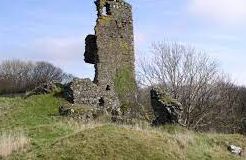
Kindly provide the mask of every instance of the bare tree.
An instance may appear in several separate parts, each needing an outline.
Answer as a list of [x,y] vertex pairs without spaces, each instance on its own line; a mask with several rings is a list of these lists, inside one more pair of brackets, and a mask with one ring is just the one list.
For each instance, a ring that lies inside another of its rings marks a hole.
[[32,67],[33,69],[33,64],[29,62],[23,62],[18,60],[15,60],[11,61],[4,61],[0,66],[0,73],[2,82],[4,82],[5,83],[1,83],[0,86],[5,88],[5,90],[10,92],[15,91],[19,92],[23,90],[29,83],[32,77],[31,73]]
[[62,70],[60,68],[56,67],[53,65],[47,62],[37,62],[33,70],[33,78],[35,82],[40,84],[41,83],[46,83],[52,81],[56,81],[61,82],[63,78],[64,75]]
[[7,60],[9,61],[5,61],[0,64],[0,93],[15,93],[24,92],[33,89],[43,83],[46,83],[52,81],[60,82],[69,80],[68,79],[68,77],[72,77],[71,75],[69,76],[63,72],[60,68],[56,67],[51,64],[47,62],[39,62],[35,63],[22,61],[18,60]]
[[184,110],[183,119],[183,123],[190,128],[197,128],[209,125],[209,122],[205,122],[204,119],[212,114],[213,108],[217,106],[216,100],[218,99],[217,88],[218,70],[216,62],[209,58],[206,54],[191,47],[176,43],[162,42],[164,43],[155,44],[153,45],[152,52],[154,56],[152,60],[141,62],[140,66],[140,70],[138,75],[139,79],[141,85],[155,85],[157,84],[163,86],[173,97],[177,99],[183,104]]
[[221,80],[218,84],[219,98],[218,102],[220,107],[215,108],[214,110],[214,114],[212,115],[213,119],[213,126],[209,128],[211,128],[217,131],[225,133],[245,133],[246,135],[246,130],[244,130],[244,121],[246,117],[245,115],[246,107],[246,88],[241,86],[238,86],[225,79]]

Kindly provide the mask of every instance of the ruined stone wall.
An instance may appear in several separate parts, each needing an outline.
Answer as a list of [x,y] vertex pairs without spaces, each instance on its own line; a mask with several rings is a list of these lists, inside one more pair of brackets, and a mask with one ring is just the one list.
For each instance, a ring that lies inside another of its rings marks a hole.
[[74,96],[74,103],[79,104],[79,103],[91,105],[91,106],[95,106],[99,105],[99,101],[101,97],[100,98],[99,92],[100,94],[99,87],[95,84],[89,79],[77,79],[73,81],[73,83],[72,88]]
[[113,107],[123,105],[127,105],[133,101],[136,90],[134,63],[135,62],[134,55],[134,41],[133,30],[132,7],[127,3],[122,0],[97,0],[95,3],[97,7],[98,17],[95,29],[95,35],[88,35],[85,40],[86,41],[85,54],[85,62],[95,65],[95,77],[93,82],[78,80],[73,83],[74,95],[75,103],[80,103],[84,104],[88,103],[95,106],[99,106],[102,105],[102,100],[104,106],[108,106]]
[[134,63],[135,62],[134,55],[134,43],[133,28],[132,7],[127,3],[122,0],[98,0],[96,3],[98,11],[98,16],[97,24],[95,28],[99,62],[95,64],[96,71],[95,82],[100,86],[105,86],[110,85],[116,92],[120,99],[121,103],[129,103],[131,97],[132,98],[136,88],[135,78]]

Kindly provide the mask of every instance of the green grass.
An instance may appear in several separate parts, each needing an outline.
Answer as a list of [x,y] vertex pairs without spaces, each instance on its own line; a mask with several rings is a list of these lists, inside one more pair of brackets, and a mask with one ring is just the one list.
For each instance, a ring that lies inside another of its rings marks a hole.
[[59,102],[60,104],[59,100],[54,98],[50,95],[46,95],[42,96],[34,96],[27,99],[19,98],[1,98],[0,100],[0,104],[4,106],[5,105],[11,106],[10,111],[5,114],[5,116],[0,117],[0,121],[1,125],[0,129],[4,128],[5,129],[10,129],[14,128],[19,127],[23,128],[30,127],[42,124],[49,124],[53,123],[56,117],[51,115],[56,115],[58,110]]
[[60,125],[61,117],[57,116],[58,112],[58,107],[62,100],[57,99],[50,95],[44,95],[40,96],[34,96],[27,99],[19,98],[21,97],[15,98],[0,98],[0,102],[1,106],[8,106],[4,108],[6,113],[0,117],[0,132],[13,131],[23,130],[28,136],[31,140],[31,149],[33,153],[38,154],[44,146],[48,146],[58,138],[65,136],[72,132],[72,130],[64,125]]
[[30,140],[30,144],[23,150],[14,153],[5,159],[10,160],[17,159],[24,160],[28,159],[53,160],[84,160],[82,159],[95,160],[99,159],[106,160],[146,160],[214,160],[242,160],[246,158],[232,155],[227,151],[227,144],[234,144],[246,148],[246,137],[239,135],[214,134],[196,133],[181,127],[173,126],[166,126],[159,128],[152,128],[144,123],[132,126],[96,122],[98,123],[84,124],[75,122],[58,116],[58,106],[65,101],[56,98],[51,95],[42,95],[40,96],[33,96],[27,99],[17,98],[0,98],[0,132],[13,131],[24,131],[27,136]]

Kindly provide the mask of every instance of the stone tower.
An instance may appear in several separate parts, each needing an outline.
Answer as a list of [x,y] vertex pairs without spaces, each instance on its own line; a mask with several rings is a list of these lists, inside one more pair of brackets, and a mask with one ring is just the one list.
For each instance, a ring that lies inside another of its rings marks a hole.
[[84,59],[86,63],[94,64],[95,68],[95,75],[93,83],[88,80],[76,80],[73,85],[75,103],[89,104],[96,106],[118,107],[121,106],[123,108],[130,105],[135,99],[136,87],[134,63],[135,62],[134,55],[134,45],[133,26],[132,9],[131,5],[121,0],[97,0],[95,2],[97,9],[97,21],[95,29],[95,35],[88,35],[85,40],[86,45],[85,50]]

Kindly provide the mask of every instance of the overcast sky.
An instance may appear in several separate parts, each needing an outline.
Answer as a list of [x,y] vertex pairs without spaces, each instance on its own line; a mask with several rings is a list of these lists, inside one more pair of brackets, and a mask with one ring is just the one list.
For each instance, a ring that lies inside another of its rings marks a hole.
[[[151,43],[164,40],[174,41],[191,44],[197,48],[205,51],[211,56],[217,59],[220,65],[226,72],[230,74],[237,83],[246,85],[246,0],[127,0],[133,5],[135,32],[135,40],[137,57],[150,54]],[[93,66],[83,62],[84,40],[87,34],[93,34],[96,17],[96,11],[93,0],[0,0],[0,61],[8,59],[16,59],[40,61],[48,61],[60,67],[66,71],[80,77],[93,77],[94,71]]]

